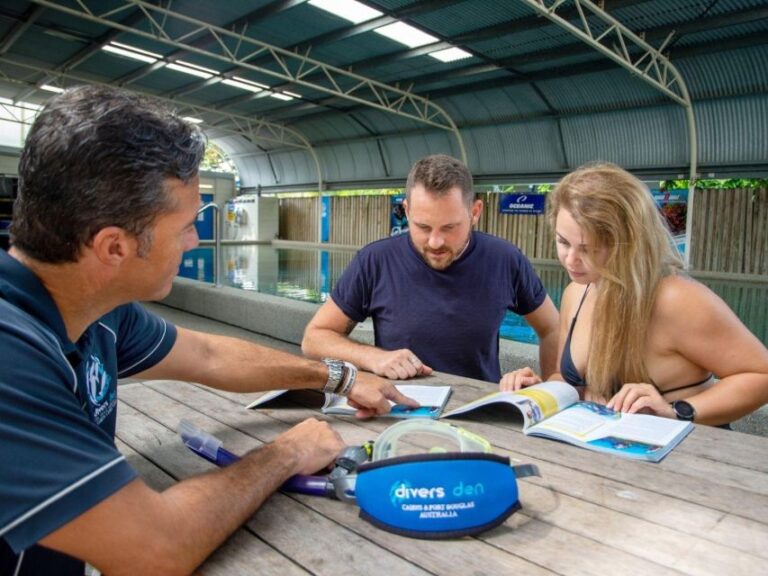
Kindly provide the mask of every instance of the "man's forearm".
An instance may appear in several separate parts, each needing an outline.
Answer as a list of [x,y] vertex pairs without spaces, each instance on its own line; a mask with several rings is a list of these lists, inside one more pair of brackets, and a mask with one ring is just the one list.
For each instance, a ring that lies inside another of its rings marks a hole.
[[375,356],[380,352],[379,348],[352,340],[349,336],[329,329],[314,328],[306,332],[302,344],[302,350],[305,355],[314,358],[322,358],[327,357],[341,359],[350,362],[362,370],[375,371]]
[[169,522],[169,530],[163,531],[173,539],[168,543],[175,557],[185,563],[182,572],[190,572],[242,524],[248,520],[263,503],[284,481],[295,473],[296,458],[277,445],[270,444],[251,452],[240,461],[224,469],[190,479],[175,485],[161,494],[167,511],[176,512],[180,517],[174,522]]
[[179,339],[170,354],[161,362],[136,377],[150,379],[172,379],[197,382],[219,389],[237,392],[249,392],[285,388],[304,388],[321,389],[327,380],[328,374],[327,366],[323,363],[238,339],[179,329]]
[[278,441],[251,453],[230,467],[183,481],[161,493],[154,491],[140,480],[134,480],[114,494],[41,540],[42,545],[84,560],[97,567],[104,573],[117,575],[156,574],[171,576],[191,573],[218,546],[254,513],[267,497],[298,469],[299,457],[290,444]]
[[540,340],[539,349],[540,375],[546,380],[551,375],[558,371],[558,367],[556,366],[557,356],[558,332],[553,330]]

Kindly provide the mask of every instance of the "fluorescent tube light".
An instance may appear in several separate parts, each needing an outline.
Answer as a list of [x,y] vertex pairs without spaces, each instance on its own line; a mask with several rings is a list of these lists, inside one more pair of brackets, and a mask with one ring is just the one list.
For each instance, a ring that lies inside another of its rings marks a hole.
[[110,45],[128,50],[134,52],[146,55],[158,59],[162,58],[161,54],[156,53],[136,47],[126,44],[114,41],[111,41]]
[[367,21],[382,15],[382,12],[369,7],[355,0],[309,0],[309,4],[356,24]]
[[40,85],[40,89],[51,92],[58,93],[63,93],[64,89],[59,87],[47,84]]
[[223,79],[222,83],[230,86],[238,88],[255,93],[263,92],[263,89],[232,79]]
[[460,48],[454,47],[438,51],[428,54],[432,57],[446,63],[471,57],[473,55]]
[[395,23],[380,27],[373,31],[377,33],[407,46],[413,48],[437,42],[437,38],[403,22],[395,22]]
[[237,76],[233,76],[233,79],[239,82],[248,84],[262,89],[266,89],[270,88],[269,86],[250,80]]
[[160,57],[149,56],[138,51],[134,51],[133,49],[128,49],[112,44],[108,44],[102,47],[102,50],[122,56],[147,63],[155,63]]
[[211,78],[214,74],[193,68],[192,67],[177,63],[170,63],[165,67],[167,68],[190,75],[207,79]]

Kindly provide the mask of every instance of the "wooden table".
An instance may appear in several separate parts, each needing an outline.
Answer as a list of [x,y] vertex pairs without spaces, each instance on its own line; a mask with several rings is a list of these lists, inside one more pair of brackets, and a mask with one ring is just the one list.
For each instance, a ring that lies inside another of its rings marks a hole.
[[[542,476],[519,481],[522,508],[501,526],[477,537],[442,541],[427,541],[395,536],[360,520],[357,507],[326,498],[276,493],[249,521],[212,555],[199,571],[203,574],[245,575],[250,574],[386,575],[429,574],[471,575],[576,574],[682,574],[749,575],[768,574],[768,438],[699,426],[660,464],[631,461],[593,452],[549,440],[523,436],[510,411],[496,412],[476,420],[450,420],[488,438],[496,452],[510,456],[513,462],[538,464]],[[223,439],[227,448],[239,454],[271,440],[306,417],[320,414],[300,399],[253,411],[243,408],[261,394],[230,394],[180,382],[159,381],[121,384],[117,444],[148,484],[160,490],[183,478],[209,470],[212,466],[183,447],[174,430],[182,417]],[[346,441],[355,445],[374,438],[395,420],[382,418],[366,421],[328,417]],[[438,374],[418,382],[453,385],[451,408],[495,389],[491,384]]]

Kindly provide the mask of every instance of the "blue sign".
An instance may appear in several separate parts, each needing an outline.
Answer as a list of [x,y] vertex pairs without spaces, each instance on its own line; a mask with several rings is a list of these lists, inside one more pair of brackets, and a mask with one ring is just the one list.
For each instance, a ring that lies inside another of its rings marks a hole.
[[523,193],[521,194],[506,194],[502,195],[499,205],[499,212],[503,214],[531,214],[536,215],[545,213],[546,194],[529,194]]
[[398,195],[396,196],[391,196],[390,227],[390,236],[394,236],[408,232],[408,222],[403,203],[405,199],[405,195]]
[[682,257],[685,253],[686,249],[686,234],[688,194],[688,190],[684,189],[668,191],[664,191],[652,188],[651,193],[658,208],[663,217],[668,228],[673,237],[676,246]]
[[331,198],[328,196],[321,196],[321,242],[329,242],[330,234],[330,224],[331,202]]

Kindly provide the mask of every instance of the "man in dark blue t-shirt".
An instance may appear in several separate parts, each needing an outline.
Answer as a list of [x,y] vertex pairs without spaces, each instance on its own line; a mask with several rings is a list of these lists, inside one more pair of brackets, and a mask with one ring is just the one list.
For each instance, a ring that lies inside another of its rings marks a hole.
[[[470,171],[459,160],[443,155],[433,155],[416,162],[407,178],[405,204],[409,225],[409,234],[373,242],[359,251],[335,286],[330,299],[323,304],[307,327],[302,344],[304,353],[313,357],[333,356],[345,359],[387,378],[402,379],[429,374],[433,370],[494,382],[501,380],[498,354],[499,329],[507,309],[523,316],[539,335],[541,372],[547,375],[555,371],[558,330],[558,313],[527,258],[512,243],[474,230],[482,210],[482,200],[475,200]],[[371,316],[374,324],[375,347],[352,341],[348,336],[355,325]]]
[[174,327],[132,302],[164,298],[169,292],[183,253],[197,245],[195,222],[200,201],[197,171],[206,144],[199,130],[149,99],[107,88],[84,86],[53,97],[35,120],[20,158],[20,189],[14,208],[11,250],[0,253],[0,537],[0,575],[83,575],[85,560],[105,573],[152,574],[190,573],[287,478],[298,473],[312,473],[328,465],[344,446],[340,438],[327,424],[310,418],[226,469],[183,481],[160,494],[144,484],[114,444],[118,377],[188,380],[235,392],[266,390],[272,387],[346,390],[362,416],[389,411],[389,400],[411,404],[386,380],[354,370],[339,360],[312,361],[250,343]]

